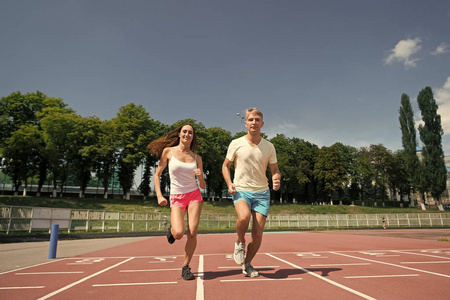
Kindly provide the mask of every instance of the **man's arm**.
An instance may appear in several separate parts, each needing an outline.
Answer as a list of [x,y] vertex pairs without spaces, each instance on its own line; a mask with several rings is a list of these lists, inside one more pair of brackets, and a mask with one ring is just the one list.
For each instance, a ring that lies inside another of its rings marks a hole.
[[226,182],[228,189],[228,191],[230,195],[234,195],[236,192],[235,185],[232,183],[230,169],[232,162],[227,158],[225,158],[222,168],[222,172],[224,179]]
[[273,190],[277,191],[280,188],[281,174],[278,167],[277,163],[273,163],[275,164],[269,164],[269,167],[271,171],[272,176]]

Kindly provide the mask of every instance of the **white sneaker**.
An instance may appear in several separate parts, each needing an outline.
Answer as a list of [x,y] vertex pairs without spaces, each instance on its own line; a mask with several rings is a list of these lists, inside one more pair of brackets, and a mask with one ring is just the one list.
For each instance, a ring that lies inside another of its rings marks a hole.
[[245,260],[245,243],[241,243],[235,242],[234,252],[233,256],[235,261],[238,265],[240,265],[244,264]]
[[248,277],[259,277],[259,273],[253,268],[253,266],[249,263],[242,265],[242,273],[246,275]]

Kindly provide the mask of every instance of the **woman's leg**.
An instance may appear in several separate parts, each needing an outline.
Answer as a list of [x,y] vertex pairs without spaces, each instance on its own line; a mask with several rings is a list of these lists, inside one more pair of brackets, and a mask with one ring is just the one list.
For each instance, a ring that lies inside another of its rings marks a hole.
[[182,209],[178,207],[172,207],[171,210],[171,231],[173,236],[176,240],[180,240],[184,235],[185,231],[185,220],[184,222],[185,214],[185,210]]
[[184,265],[188,265],[191,260],[197,245],[197,235],[199,224],[202,207],[203,202],[195,202],[188,206],[188,220],[187,241],[185,247],[185,254]]

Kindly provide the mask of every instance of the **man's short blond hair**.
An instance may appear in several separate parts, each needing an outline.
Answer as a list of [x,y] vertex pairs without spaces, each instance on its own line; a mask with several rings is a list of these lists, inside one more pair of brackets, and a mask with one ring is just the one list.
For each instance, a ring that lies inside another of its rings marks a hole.
[[246,109],[245,114],[245,118],[247,119],[249,114],[253,114],[252,113],[257,115],[261,117],[261,121],[263,119],[263,115],[261,111],[254,107]]

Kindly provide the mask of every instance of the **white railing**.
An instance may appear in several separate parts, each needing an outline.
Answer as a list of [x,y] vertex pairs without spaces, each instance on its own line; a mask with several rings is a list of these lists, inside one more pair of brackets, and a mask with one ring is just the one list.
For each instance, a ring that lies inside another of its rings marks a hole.
[[[16,231],[50,231],[52,224],[58,224],[60,229],[69,232],[112,232],[157,231],[166,229],[170,220],[170,213],[154,212],[138,212],[68,209],[34,207],[0,206],[0,232],[8,233]],[[360,228],[381,227],[383,216],[388,227],[450,227],[450,213],[415,213],[413,214],[277,214],[269,215],[266,222],[266,229],[350,228]],[[235,228],[236,214],[202,214],[199,226],[199,230],[226,230]]]

